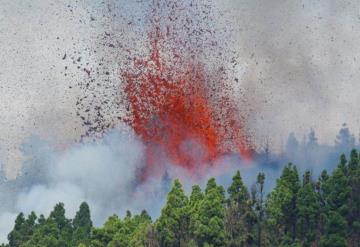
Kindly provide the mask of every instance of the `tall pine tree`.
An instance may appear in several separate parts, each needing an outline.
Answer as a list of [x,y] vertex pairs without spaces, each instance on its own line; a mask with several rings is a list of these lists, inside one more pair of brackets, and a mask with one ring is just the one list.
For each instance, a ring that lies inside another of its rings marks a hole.
[[253,228],[256,222],[256,218],[254,213],[252,210],[250,196],[246,187],[243,182],[239,171],[237,171],[232,180],[232,183],[228,189],[229,198],[227,202],[226,209],[225,225],[227,241],[228,246],[250,246],[254,243]]
[[160,240],[161,246],[168,247],[176,246],[180,246],[180,242],[184,240],[187,236],[187,222],[186,218],[187,218],[185,210],[188,202],[188,199],[185,194],[182,187],[180,181],[176,179],[173,184],[172,188],[167,197],[167,201],[156,224],[156,228],[158,232]]
[[205,195],[204,199],[200,202],[198,213],[198,217],[195,224],[195,230],[194,234],[198,245],[203,246],[210,244],[214,246],[224,246],[225,237],[224,224],[224,217],[225,211],[224,204],[225,198],[224,194],[224,190],[222,186],[217,186],[215,179],[211,178],[208,182],[205,191]]
[[310,172],[306,171],[304,175],[302,187],[299,189],[297,197],[298,227],[298,235],[301,242],[302,246],[309,247],[316,243],[317,233],[319,225],[320,209],[320,199],[318,194],[315,189],[315,185],[312,181]]
[[296,205],[297,203],[297,194],[300,187],[300,183],[297,168],[290,163],[284,167],[281,177],[276,181],[276,186],[270,194],[267,202],[267,206],[268,222],[272,231],[273,243],[277,245],[288,245],[295,242],[296,237],[297,233],[297,218],[298,214]]
[[74,219],[73,220],[73,226],[74,230],[73,237],[73,244],[76,246],[81,243],[88,243],[89,237],[90,239],[91,230],[93,225],[92,224],[90,213],[90,209],[87,203],[83,202],[80,206],[79,210],[76,214]]

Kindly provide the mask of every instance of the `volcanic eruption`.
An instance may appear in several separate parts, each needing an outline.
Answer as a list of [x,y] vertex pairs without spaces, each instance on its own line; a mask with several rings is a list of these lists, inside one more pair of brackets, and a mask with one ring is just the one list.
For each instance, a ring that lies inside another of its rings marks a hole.
[[157,0],[152,3],[149,18],[149,27],[147,36],[148,48],[144,54],[136,56],[129,55],[130,62],[121,69],[121,76],[124,82],[124,90],[129,106],[129,114],[125,120],[143,140],[146,146],[146,167],[141,175],[143,179],[156,172],[159,164],[165,159],[173,165],[182,166],[190,171],[205,169],[213,164],[216,159],[227,153],[234,152],[239,153],[243,159],[250,159],[252,145],[246,130],[245,121],[240,108],[231,97],[231,76],[225,60],[227,54],[221,44],[222,40],[217,39],[217,32],[214,19],[211,14],[212,8],[210,4],[198,3],[194,1]]

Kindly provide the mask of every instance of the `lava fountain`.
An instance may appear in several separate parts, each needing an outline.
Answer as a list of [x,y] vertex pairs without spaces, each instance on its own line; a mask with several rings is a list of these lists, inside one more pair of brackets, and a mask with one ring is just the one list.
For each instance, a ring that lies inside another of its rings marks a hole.
[[[212,30],[209,15],[210,6],[198,4],[194,1],[157,0],[152,3],[147,39],[148,45],[147,54],[139,57],[133,56],[130,63],[120,71],[124,82],[124,90],[129,106],[130,113],[126,121],[143,140],[146,145],[146,167],[142,173],[142,180],[156,173],[162,161],[160,157],[166,157],[168,163],[186,168],[189,172],[198,171],[214,164],[216,159],[228,153],[233,152],[239,153],[242,158],[247,160],[251,158],[252,145],[246,132],[244,119],[239,107],[231,97],[224,61],[217,59],[214,67],[209,71],[204,53],[214,51],[215,57],[220,53],[219,40],[214,40],[215,30]],[[194,17],[197,12],[206,17]],[[205,28],[203,22],[207,22]]]

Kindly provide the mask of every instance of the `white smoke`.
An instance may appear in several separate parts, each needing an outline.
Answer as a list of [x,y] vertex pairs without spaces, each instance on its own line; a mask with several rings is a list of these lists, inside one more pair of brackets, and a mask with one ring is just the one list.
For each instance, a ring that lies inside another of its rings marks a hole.
[[13,227],[17,214],[8,212],[4,212],[0,214],[0,242],[3,243],[7,242],[7,236]]
[[[146,208],[156,218],[169,185],[166,179],[163,183],[156,179],[138,185],[137,172],[142,167],[143,145],[134,134],[115,130],[97,143],[72,144],[83,134],[83,129],[74,109],[75,104],[80,92],[68,89],[76,82],[83,80],[88,74],[68,65],[73,63],[62,59],[65,53],[79,55],[89,68],[96,68],[100,56],[88,53],[98,46],[97,36],[107,31],[108,26],[121,26],[120,22],[107,4],[118,6],[117,11],[126,12],[140,12],[135,16],[142,18],[141,1],[104,1],[100,4],[92,0],[77,2],[66,0],[53,1],[43,0],[0,0],[0,42],[1,46],[0,99],[0,162],[9,175],[15,176],[23,164],[22,175],[17,180],[0,183],[0,241],[5,241],[7,234],[13,226],[16,213],[34,211],[47,215],[59,200],[65,203],[68,216],[73,217],[81,201],[88,201],[96,224],[102,224],[106,217],[114,213],[123,214],[127,208],[136,211]],[[227,156],[218,161],[221,165],[215,167],[206,173],[199,182],[204,185],[208,177],[217,176],[220,183],[226,186],[231,181],[232,171],[239,168],[246,183],[251,186],[258,171],[266,171],[268,189],[273,184],[281,169],[261,165],[267,163],[283,164],[292,160],[302,170],[310,168],[315,174],[325,167],[334,167],[340,153],[349,151],[356,143],[346,130],[340,137],[345,143],[333,145],[332,139],[342,122],[346,121],[353,130],[358,131],[360,121],[358,80],[359,76],[359,2],[335,0],[321,1],[278,1],[256,0],[242,1],[230,0],[214,1],[219,7],[226,9],[224,17],[231,25],[236,27],[236,48],[242,56],[237,68],[240,86],[246,98],[241,106],[252,111],[250,127],[260,139],[270,138],[270,149],[280,149],[286,145],[285,155],[270,156],[269,160],[262,159],[259,166],[242,165],[236,156]],[[183,169],[167,165],[169,180],[180,176],[188,192],[193,181]],[[302,138],[311,126],[324,144],[310,142]],[[109,47],[101,51],[107,63],[117,60],[114,49]],[[112,82],[119,81],[115,63],[108,65]],[[285,139],[290,131],[295,131],[297,139],[290,139],[287,146]],[[70,66],[66,72],[74,77],[65,76],[64,66]],[[45,140],[30,137],[34,134]],[[103,77],[98,77],[97,81],[102,82]],[[58,151],[65,146],[65,151]]]
[[[143,144],[129,131],[114,130],[96,143],[76,144],[62,153],[57,153],[49,147],[45,150],[39,147],[49,144],[38,145],[35,141],[31,141],[24,146],[36,145],[27,152],[36,152],[27,154],[30,160],[27,166],[27,170],[36,170],[31,174],[24,174],[18,180],[25,179],[26,185],[18,185],[11,196],[14,203],[12,210],[6,209],[2,211],[0,215],[1,225],[0,240],[4,241],[6,235],[13,225],[14,214],[21,212],[28,214],[33,210],[38,214],[48,215],[56,203],[61,202],[65,204],[68,217],[73,217],[81,202],[87,201],[91,207],[93,219],[97,225],[103,223],[104,219],[114,213],[123,214],[126,209],[141,210],[147,205],[141,196],[136,196],[136,175],[137,169],[141,168],[143,153]],[[147,195],[147,203],[159,203],[152,197]],[[6,183],[16,183],[14,180]],[[137,200],[143,200],[140,204]]]
[[285,146],[287,134],[293,132],[301,138],[308,133],[309,128],[314,128],[320,140],[325,143],[332,144],[333,138],[343,122],[347,122],[351,129],[358,132],[360,124],[359,97],[359,60],[360,48],[358,44],[360,40],[359,11],[359,1],[326,0],[322,1],[304,0],[299,1],[285,0],[249,0],[243,1],[232,0],[214,1],[221,8],[226,11],[224,18],[230,19],[230,24],[235,30],[236,42],[235,46],[240,53],[238,68],[239,83],[244,93],[241,99],[246,102],[244,107],[252,109],[250,126],[259,140],[270,139],[273,148],[278,150]]
[[73,218],[81,202],[85,201],[89,203],[93,220],[96,226],[102,225],[108,216],[113,214],[124,215],[127,209],[137,213],[144,209],[148,211],[152,217],[156,218],[160,213],[173,179],[178,178],[182,180],[186,192],[190,193],[192,184],[198,183],[204,187],[208,178],[213,176],[218,177],[220,183],[227,186],[230,182],[235,168],[243,171],[246,182],[250,184],[255,179],[258,168],[251,165],[245,166],[238,156],[234,155],[225,156],[218,160],[211,166],[205,164],[203,169],[198,169],[199,174],[174,165],[164,158],[156,169],[156,176],[150,176],[143,183],[139,180],[141,169],[144,165],[145,148],[141,140],[135,135],[131,129],[125,127],[112,130],[101,139],[96,142],[85,142],[69,146],[65,151],[59,152],[47,142],[34,138],[29,139],[23,146],[23,151],[28,158],[23,170],[22,175],[15,180],[10,180],[0,184],[0,190],[5,193],[0,194],[1,201],[7,201],[9,205],[2,205],[0,212],[0,241],[5,243],[7,235],[13,227],[15,216],[21,212],[28,214],[34,211],[38,215],[43,214],[47,217],[57,202],[64,202],[66,209],[66,216]]
[[[146,208],[152,217],[157,218],[166,199],[166,195],[170,188],[172,179],[178,178],[182,181],[185,190],[189,195],[192,184],[200,184],[203,189],[208,179],[216,176],[218,183],[226,188],[230,185],[232,177],[236,170],[240,170],[245,184],[250,188],[254,184],[258,172],[264,172],[266,176],[266,192],[271,190],[280,174],[282,166],[288,162],[294,162],[298,167],[301,175],[307,168],[311,170],[315,179],[323,169],[331,170],[337,163],[339,156],[342,152],[348,153],[352,147],[358,147],[349,129],[344,125],[337,136],[335,144],[331,145],[318,143],[315,133],[312,129],[303,142],[298,141],[294,135],[290,134],[286,152],[281,154],[262,152],[255,155],[253,161],[245,161],[235,154],[228,154],[221,157],[211,164],[199,164],[198,168],[191,171],[173,164],[162,156],[155,168],[156,173],[141,182],[139,178],[145,163],[145,146],[132,130],[126,126],[112,130],[96,142],[86,142],[75,144],[60,152],[50,144],[33,137],[23,144],[23,151],[28,159],[24,166],[22,175],[15,180],[8,180],[0,184],[0,201],[6,202],[0,207],[0,241],[5,242],[7,235],[13,227],[15,216],[21,212],[28,214],[32,211],[47,216],[57,202],[65,203],[67,217],[73,218],[81,202],[85,201],[89,203],[93,220],[96,226],[102,225],[107,217],[115,213],[121,216],[128,210],[137,213]],[[199,146],[189,148],[199,150]],[[187,145],[194,142],[186,141]]]

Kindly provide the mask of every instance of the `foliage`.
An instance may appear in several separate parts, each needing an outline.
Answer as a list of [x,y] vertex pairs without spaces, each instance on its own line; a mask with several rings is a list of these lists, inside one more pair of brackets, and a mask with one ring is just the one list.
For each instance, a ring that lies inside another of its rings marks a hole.
[[310,171],[305,171],[301,182],[296,166],[289,164],[285,166],[273,190],[266,196],[264,190],[266,186],[264,173],[259,173],[250,193],[243,182],[239,170],[235,173],[226,195],[223,187],[217,184],[215,178],[210,178],[204,191],[197,185],[193,186],[190,196],[186,195],[179,180],[175,179],[159,218],[154,222],[145,210],[135,216],[128,211],[123,219],[115,215],[109,217],[102,227],[93,227],[89,205],[83,202],[73,220],[66,218],[64,203],[57,203],[47,218],[43,215],[38,216],[33,212],[26,216],[22,212],[17,216],[13,229],[8,235],[8,244],[2,244],[3,247],[160,247],[251,246],[281,246],[285,247],[309,246],[334,247],[357,246],[360,241],[360,159],[357,150],[352,150],[348,161],[342,154],[338,165],[330,175],[324,170],[315,182]]

